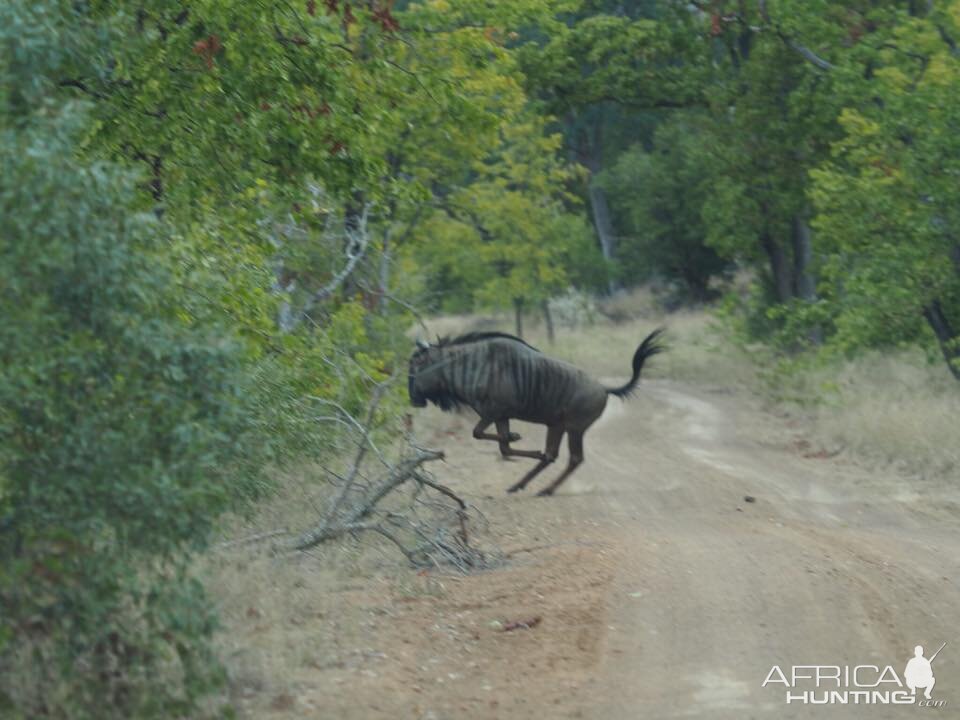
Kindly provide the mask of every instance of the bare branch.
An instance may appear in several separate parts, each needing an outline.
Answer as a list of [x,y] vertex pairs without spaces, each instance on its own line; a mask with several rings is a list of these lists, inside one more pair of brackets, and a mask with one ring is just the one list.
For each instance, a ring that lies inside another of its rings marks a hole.
[[314,293],[304,310],[306,313],[314,305],[330,297],[336,290],[350,275],[365,255],[369,242],[369,235],[367,231],[367,222],[369,215],[370,204],[366,204],[363,210],[356,230],[345,229],[348,241],[346,250],[347,262],[343,269],[326,285]]
[[58,83],[60,87],[71,87],[77,89],[98,99],[105,99],[107,96],[97,91],[90,88],[84,81],[77,79],[70,78],[68,79],[63,79]]
[[[385,383],[376,387],[368,405],[367,415],[364,424],[360,426],[363,436],[358,448],[354,461],[339,493],[333,502],[324,520],[316,531],[321,535],[326,531],[336,517],[345,499],[352,488],[364,456],[367,451],[370,432],[374,413],[386,387]],[[346,412],[347,417],[353,418]]]
[[951,54],[955,57],[960,55],[960,49],[955,39],[949,35],[945,28],[941,25],[937,23],[936,27],[939,34],[944,43],[946,43],[950,50]]
[[776,33],[786,45],[798,53],[815,66],[825,71],[834,70],[836,66],[820,57],[807,47],[796,42],[787,36],[777,27]]
[[458,496],[445,486],[431,480],[419,472],[414,472],[414,478],[423,485],[426,485],[438,491],[454,500],[460,506],[457,514],[460,525],[461,533],[461,539],[465,544],[469,542],[466,526],[466,503]]
[[359,283],[360,287],[368,291],[377,293],[384,299],[399,305],[410,313],[425,332],[428,331],[428,327],[423,316],[418,308],[403,300],[380,288],[373,289],[366,283]]
[[220,543],[217,547],[224,549],[234,547],[251,544],[276,537],[290,534],[285,528],[271,531],[258,533],[250,536]]
[[399,70],[405,74],[413,78],[425,93],[433,102],[439,106],[441,105],[429,89],[422,81],[420,77],[416,73],[389,59],[385,59],[385,62],[389,65]]
[[351,474],[345,482],[327,515],[317,527],[301,535],[293,544],[293,549],[300,550],[306,549],[344,533],[344,529],[355,525],[362,519],[370,515],[378,503],[394,489],[410,478],[418,467],[426,462],[444,458],[444,453],[440,451],[418,449],[417,454],[395,465],[380,482],[376,484],[377,488],[361,505],[353,510],[344,521],[333,524],[347,494],[352,487],[356,473],[357,463],[351,470]]
[[[361,433],[363,438],[363,442],[369,445],[372,450],[377,454],[383,464],[387,464],[382,453],[372,439],[363,424],[358,421],[341,405],[334,401],[314,396],[307,396],[307,399],[336,408],[342,415],[340,422],[351,427]],[[319,421],[329,420],[329,416],[319,416],[315,419]],[[385,386],[386,382],[382,384]]]
[[820,57],[807,47],[797,42],[785,34],[782,30],[779,24],[772,21],[765,0],[760,0],[759,5],[759,9],[761,16],[766,24],[773,27],[778,37],[789,47],[798,53],[809,62],[821,69],[827,71],[835,69],[834,65]]

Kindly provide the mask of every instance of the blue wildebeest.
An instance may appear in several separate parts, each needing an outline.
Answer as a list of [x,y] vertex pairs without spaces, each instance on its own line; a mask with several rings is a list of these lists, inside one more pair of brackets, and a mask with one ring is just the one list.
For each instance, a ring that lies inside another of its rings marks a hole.
[[[658,342],[662,327],[646,337],[633,355],[632,378],[619,388],[607,388],[573,365],[547,356],[517,337],[499,332],[470,333],[451,339],[441,339],[435,346],[419,340],[410,361],[408,390],[412,406],[424,407],[429,400],[446,412],[466,404],[479,413],[480,419],[473,431],[474,438],[497,441],[504,457],[525,457],[539,460],[538,464],[509,489],[509,493],[521,490],[539,473],[557,458],[563,434],[569,434],[569,465],[556,480],[537,494],[549,496],[583,462],[583,434],[603,413],[609,393],[625,399],[637,385],[645,360],[663,350]],[[544,452],[514,449],[509,444],[521,438],[508,429],[511,419],[543,424],[548,428]],[[491,423],[496,425],[496,434],[486,432]]]

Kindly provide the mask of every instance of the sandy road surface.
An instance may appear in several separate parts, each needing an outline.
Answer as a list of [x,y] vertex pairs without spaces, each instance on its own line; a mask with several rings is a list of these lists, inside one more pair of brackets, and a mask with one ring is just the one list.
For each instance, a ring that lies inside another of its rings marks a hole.
[[[568,574],[568,584],[598,562],[608,573],[599,581],[601,611],[578,631],[597,638],[588,654],[561,675],[523,666],[533,651],[520,647],[499,662],[523,680],[506,693],[522,692],[528,702],[469,711],[475,717],[529,717],[550,702],[556,716],[603,718],[902,718],[921,711],[960,718],[960,525],[955,487],[908,487],[902,478],[877,476],[842,460],[814,452],[782,420],[768,415],[747,398],[693,389],[665,381],[652,381],[627,404],[612,398],[605,414],[586,437],[588,460],[553,499],[536,499],[531,494],[490,501],[509,504],[517,524],[549,524],[543,534],[555,541],[602,542],[604,557],[553,558]],[[949,644],[935,662],[939,708],[786,705],[783,685],[760,686],[775,663],[789,673],[792,665],[892,665],[900,676],[917,643],[935,650],[944,640]],[[468,439],[469,418],[450,420],[435,416],[440,428],[457,425],[456,439],[447,445],[454,473],[468,487],[494,474],[501,490],[527,467],[523,462],[498,462],[495,447]],[[546,623],[529,634],[548,644],[570,628]],[[540,441],[542,429],[515,423],[528,447]],[[562,468],[564,457],[531,486],[534,491]],[[542,595],[563,588],[563,578],[542,584]],[[545,617],[564,611],[564,602],[545,608]],[[563,695],[557,685],[569,686],[573,677],[574,691]]]
[[[288,617],[238,608],[261,658],[287,657],[282,691],[267,684],[244,701],[246,718],[336,717],[345,720],[404,718],[427,720],[596,718],[606,720],[690,718],[712,719],[960,717],[960,492],[949,482],[908,485],[896,475],[872,474],[841,456],[825,457],[801,438],[802,428],[766,412],[749,396],[648,379],[628,403],[612,398],[604,415],[585,437],[587,461],[551,499],[533,496],[564,467],[566,452],[521,494],[504,493],[533,461],[502,461],[494,444],[469,437],[475,418],[427,409],[414,415],[417,432],[424,444],[445,449],[448,459],[434,471],[482,511],[507,561],[498,568],[467,577],[397,569],[395,557],[333,583],[327,576],[311,577],[307,563],[277,587],[292,609]],[[945,707],[786,705],[783,686],[760,687],[774,663],[789,673],[791,665],[892,665],[900,676],[915,644],[933,649],[948,641],[934,665],[937,681],[933,696]],[[525,448],[542,443],[544,428],[514,423]],[[505,623],[536,619],[535,627],[505,632]]]
[[[627,405],[613,403],[590,438],[591,462],[576,482],[582,487],[593,484],[606,521],[621,529],[617,536],[625,549],[609,593],[608,633],[589,716],[600,718],[782,718],[791,717],[898,718],[925,711],[960,718],[960,538],[955,489],[905,488],[901,479],[875,476],[839,461],[800,450],[777,420],[731,396],[700,393],[668,383],[647,383],[643,395]],[[783,686],[760,687],[772,666],[891,664],[900,675],[916,643],[935,647],[949,641],[934,666],[938,683],[933,698],[947,701],[945,708],[787,706]]]

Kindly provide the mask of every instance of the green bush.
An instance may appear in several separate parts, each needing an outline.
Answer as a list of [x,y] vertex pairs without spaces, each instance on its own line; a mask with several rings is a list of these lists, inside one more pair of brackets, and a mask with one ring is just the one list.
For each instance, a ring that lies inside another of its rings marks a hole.
[[5,717],[135,718],[195,714],[198,699],[223,679],[207,643],[216,624],[201,587],[185,569],[190,550],[203,547],[219,514],[254,488],[270,447],[254,418],[244,347],[213,322],[198,323],[179,318],[172,301],[173,275],[165,261],[163,224],[133,210],[137,179],[108,162],[84,159],[79,154],[89,123],[83,103],[53,101],[52,84],[74,61],[70,46],[84,35],[63,33],[57,5],[12,3],[0,11],[3,56],[0,110],[0,296],[4,312],[0,324],[0,702]]

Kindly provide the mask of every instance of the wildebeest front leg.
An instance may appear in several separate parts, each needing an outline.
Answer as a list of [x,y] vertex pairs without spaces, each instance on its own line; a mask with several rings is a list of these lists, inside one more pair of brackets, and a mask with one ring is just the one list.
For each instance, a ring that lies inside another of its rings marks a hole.
[[[513,457],[525,457],[543,460],[544,454],[539,451],[519,450],[511,448],[509,444],[511,441],[510,437],[516,433],[509,433],[509,420],[497,420],[496,424],[500,440],[499,445],[502,456],[506,458]],[[507,440],[503,439],[506,436]]]
[[[494,422],[492,420],[481,419],[473,430],[473,438],[501,442],[503,438],[500,432],[500,423],[498,423],[498,434],[489,433],[485,432],[486,428]],[[517,441],[521,439],[520,435],[509,431],[509,426],[508,421],[504,421],[504,425],[507,441],[512,442]]]
[[550,496],[583,461],[583,432],[569,431],[569,445],[570,457],[568,466],[558,478],[550,485],[536,494],[539,496]]
[[540,455],[540,462],[532,469],[519,481],[508,489],[510,493],[518,491],[524,488],[534,477],[555,460],[559,452],[559,447],[564,431],[563,426],[548,426],[545,452]]

